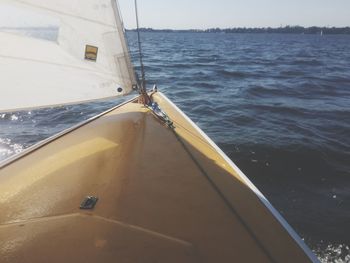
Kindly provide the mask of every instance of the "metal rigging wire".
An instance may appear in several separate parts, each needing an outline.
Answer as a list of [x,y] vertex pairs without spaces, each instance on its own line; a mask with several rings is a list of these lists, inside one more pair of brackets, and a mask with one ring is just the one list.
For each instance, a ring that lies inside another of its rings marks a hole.
[[142,94],[147,94],[146,88],[145,71],[143,61],[142,49],[141,42],[139,25],[138,10],[137,4],[137,0],[134,1],[135,7],[136,21],[137,29],[138,43],[139,53],[139,57],[141,69],[141,74],[140,93]]

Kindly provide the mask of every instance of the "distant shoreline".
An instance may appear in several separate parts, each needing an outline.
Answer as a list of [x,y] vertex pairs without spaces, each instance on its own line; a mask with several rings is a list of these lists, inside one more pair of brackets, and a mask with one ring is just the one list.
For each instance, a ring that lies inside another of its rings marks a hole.
[[[257,28],[229,28],[223,29],[219,28],[199,29],[162,29],[144,28],[140,28],[140,32],[171,33],[270,33],[293,34],[314,34],[318,35],[345,34],[347,35],[350,34],[350,26],[346,27],[312,27],[290,26],[284,26],[286,27],[273,28],[269,27]],[[17,30],[24,31],[28,30],[39,31],[44,30],[57,31],[59,27],[52,27],[0,27],[0,31]],[[127,32],[135,32],[137,29],[126,29]]]
[[[140,28],[141,33],[142,32],[179,33],[273,33],[296,34],[350,34],[350,27],[312,27],[290,26],[274,28],[269,27],[265,28],[230,28],[222,29],[218,28],[202,29],[186,29],[184,30],[166,29]],[[128,29],[125,31],[130,31],[132,32],[137,30],[135,29]]]

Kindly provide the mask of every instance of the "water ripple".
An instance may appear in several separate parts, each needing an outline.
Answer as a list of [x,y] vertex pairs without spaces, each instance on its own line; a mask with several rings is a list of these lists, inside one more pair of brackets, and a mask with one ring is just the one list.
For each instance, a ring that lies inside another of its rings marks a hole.
[[[312,248],[323,262],[349,262],[350,227],[350,129],[350,36],[282,35],[272,34],[184,34],[144,33],[142,37],[148,85],[156,84],[207,133],[228,154],[262,191]],[[38,141],[108,108],[116,102],[111,101],[27,112],[0,114],[0,159],[4,159]],[[129,33],[132,54],[137,55],[137,41],[135,33]],[[133,57],[137,66],[137,57]]]

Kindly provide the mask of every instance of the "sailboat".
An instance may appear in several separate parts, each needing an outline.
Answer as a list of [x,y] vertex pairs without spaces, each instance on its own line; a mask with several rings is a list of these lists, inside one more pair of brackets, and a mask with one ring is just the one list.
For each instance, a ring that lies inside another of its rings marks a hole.
[[58,38],[54,42],[6,32],[0,32],[1,112],[76,103],[120,96],[139,91],[133,98],[71,128],[43,141],[0,163],[0,262],[288,262],[317,262],[316,258],[295,232],[256,187],[201,129],[162,93],[155,89],[147,91],[142,81],[138,81],[131,62],[124,30],[117,2],[109,0],[0,0],[0,5],[13,7],[56,19],[59,25]]

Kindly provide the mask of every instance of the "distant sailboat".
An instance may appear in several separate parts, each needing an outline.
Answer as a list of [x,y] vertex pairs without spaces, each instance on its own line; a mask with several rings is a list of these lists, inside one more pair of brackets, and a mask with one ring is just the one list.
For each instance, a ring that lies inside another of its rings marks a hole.
[[241,262],[317,262],[316,258],[300,238],[257,188],[200,128],[164,95],[155,89],[146,93],[144,84],[137,80],[130,59],[118,6],[115,0],[0,0],[0,5],[12,5],[58,18],[60,27],[57,41],[52,42],[4,32],[0,32],[0,93],[0,111],[8,111],[74,103],[124,95],[139,89],[139,94],[127,102],[44,141],[1,163],[0,168],[0,262],[23,263],[64,262]]

